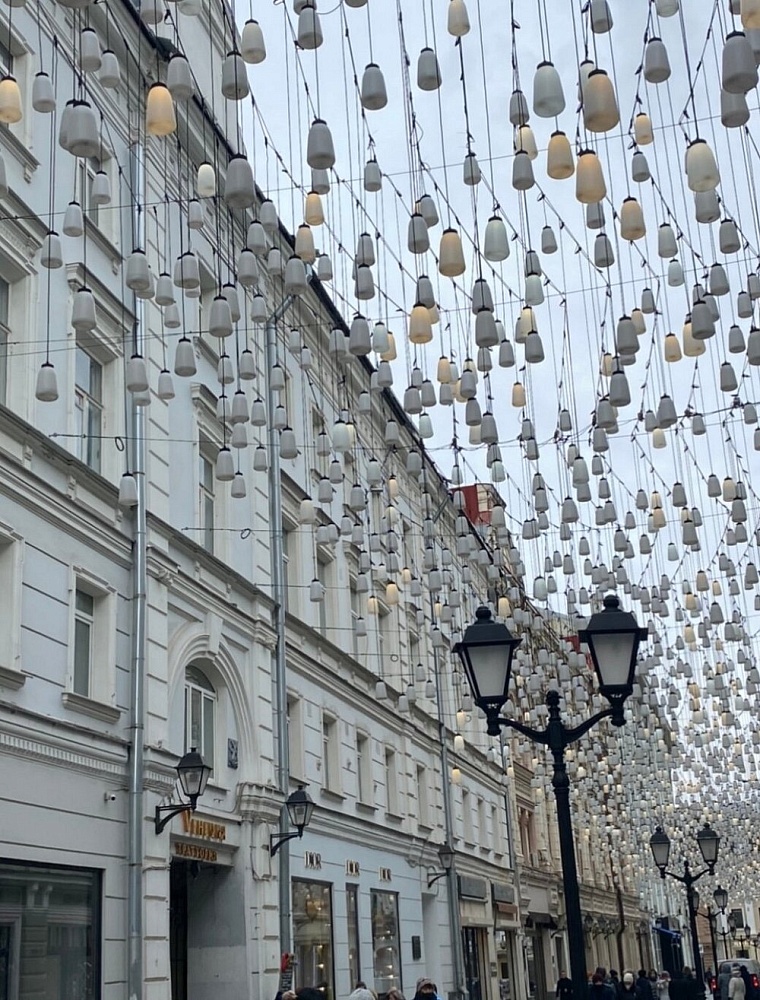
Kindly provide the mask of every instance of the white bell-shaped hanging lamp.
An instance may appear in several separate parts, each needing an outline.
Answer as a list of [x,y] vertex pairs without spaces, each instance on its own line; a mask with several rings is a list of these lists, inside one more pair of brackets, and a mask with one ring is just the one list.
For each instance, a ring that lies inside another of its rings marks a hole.
[[534,75],[533,84],[533,110],[538,117],[551,118],[561,114],[565,107],[565,100],[560,76],[554,64],[548,61],[543,61],[538,65]]
[[506,226],[502,218],[495,214],[487,221],[483,243],[483,254],[486,259],[493,262],[499,262],[507,259],[510,252],[509,241]]
[[244,100],[250,93],[250,89],[245,61],[240,53],[236,49],[228,52],[222,63],[221,84],[221,90],[224,97],[229,100],[236,101]]
[[76,101],[71,108],[67,125],[67,149],[73,156],[85,158],[98,157],[101,151],[101,141],[98,120],[94,110],[87,101]]
[[154,297],[157,304],[162,307],[170,305],[175,302],[174,287],[171,277],[167,272],[162,272],[156,281]]
[[286,264],[284,276],[285,292],[288,295],[302,295],[306,293],[308,284],[304,261],[295,254],[291,256]]
[[277,211],[273,202],[269,199],[265,199],[261,204],[259,208],[259,220],[264,229],[267,234],[272,235],[278,230],[279,221]]
[[740,128],[748,122],[750,115],[749,107],[746,99],[746,95],[742,94],[731,94],[724,90],[721,90],[720,106],[721,110],[721,122],[727,128]]
[[386,106],[388,102],[387,92],[383,74],[379,66],[375,63],[371,63],[366,66],[362,78],[360,88],[360,97],[362,105],[366,110],[380,110]]
[[88,27],[82,30],[80,37],[80,66],[83,72],[87,73],[96,72],[100,69],[102,62],[102,58],[99,40],[97,34],[93,28]]
[[166,78],[166,85],[175,101],[185,102],[192,99],[195,92],[195,87],[191,70],[187,59],[182,53],[175,53],[170,59],[167,67]]
[[98,78],[101,85],[106,89],[114,89],[118,88],[121,82],[120,64],[117,55],[111,50],[106,50],[102,53],[101,60],[101,66]]
[[335,165],[335,152],[331,132],[325,121],[321,119],[315,119],[310,128],[307,141],[307,162],[313,169],[329,169]]
[[125,283],[127,287],[134,291],[139,291],[144,290],[150,287],[151,279],[150,269],[145,251],[136,248],[127,258],[125,265]]
[[720,176],[716,160],[712,150],[705,139],[700,138],[690,143],[686,151],[686,168],[688,187],[695,192],[704,192],[714,190],[720,182]]
[[515,190],[522,191],[526,191],[533,187],[535,183],[535,179],[530,156],[525,150],[518,150],[513,158],[512,185]]
[[365,164],[363,179],[364,190],[373,193],[380,191],[382,187],[382,174],[376,159],[372,158]]
[[62,247],[59,235],[55,232],[51,230],[44,238],[41,249],[40,262],[42,266],[51,269],[55,269],[60,268],[63,264]]
[[429,310],[426,306],[418,302],[413,308],[410,314],[408,336],[411,343],[416,344],[420,344],[429,343],[433,338],[433,333]]
[[196,373],[197,369],[195,362],[195,353],[192,342],[189,337],[181,337],[177,342],[177,347],[174,353],[174,374],[178,375],[182,378],[188,378]]
[[145,125],[148,134],[161,137],[169,135],[176,131],[177,125],[174,103],[170,92],[164,83],[156,82],[149,89],[146,100]]
[[211,198],[216,196],[216,175],[213,167],[209,162],[204,162],[199,165],[196,178],[196,193],[199,198]]
[[475,186],[481,182],[481,172],[475,152],[470,152],[466,154],[463,166],[463,181],[466,186]]
[[651,179],[651,174],[646,156],[642,151],[636,150],[633,155],[631,165],[631,177],[634,182],[640,184],[645,182]]
[[733,219],[727,218],[722,221],[719,230],[719,246],[722,254],[730,254],[737,253],[741,247],[741,241],[737,226]]
[[629,196],[624,201],[621,207],[619,218],[620,220],[620,233],[623,240],[634,241],[642,238],[646,233],[646,227],[642,208],[639,202],[634,198]]
[[127,360],[125,367],[125,382],[127,390],[133,393],[146,392],[149,387],[147,372],[147,367],[143,357],[136,353]]
[[633,124],[634,126],[634,138],[638,146],[645,146],[653,143],[654,139],[653,127],[649,115],[644,112],[639,112],[634,118]]
[[265,42],[262,30],[258,22],[253,19],[248,19],[242,28],[240,50],[245,62],[249,64],[261,64],[266,58],[266,49]]
[[595,152],[586,148],[579,153],[576,169],[576,199],[583,204],[590,204],[602,201],[606,196],[607,190],[600,161]]
[[57,379],[55,370],[51,362],[45,361],[41,366],[37,374],[35,393],[36,398],[43,402],[52,402],[58,399]]
[[304,207],[304,220],[305,224],[311,227],[316,227],[321,226],[324,222],[324,215],[321,198],[317,192],[312,190],[307,194]]
[[408,249],[411,253],[420,255],[426,253],[430,247],[428,228],[423,217],[420,212],[416,212],[411,215],[408,226],[407,241],[407,245]]
[[319,16],[313,3],[307,2],[302,8],[299,14],[297,29],[297,41],[300,48],[308,50],[315,50],[323,44],[323,34]]
[[657,84],[664,82],[670,78],[671,70],[667,49],[661,38],[652,36],[645,46],[643,74],[647,82]]
[[447,228],[442,234],[439,249],[439,272],[446,277],[456,277],[464,273],[466,267],[460,235],[455,228]]
[[724,43],[722,55],[722,74],[721,81],[723,89],[730,93],[746,94],[758,85],[758,71],[752,47],[745,33],[740,31],[733,31],[727,36]]
[[538,155],[538,150],[534,132],[530,125],[525,124],[518,127],[515,133],[515,152],[525,152],[532,162],[536,160]]
[[141,0],[139,11],[141,19],[144,23],[152,26],[160,24],[164,21],[167,13],[166,7],[162,0]]
[[673,16],[679,11],[679,0],[655,0],[655,6],[658,16],[665,18]]
[[447,29],[449,34],[458,38],[462,37],[470,31],[471,26],[465,0],[449,0],[447,19]]
[[597,133],[602,133],[610,130],[618,125],[620,120],[619,110],[613,84],[606,72],[601,69],[595,69],[590,72],[584,91],[583,100],[583,109],[584,123],[587,130]]
[[570,143],[566,134],[561,131],[555,131],[550,138],[547,150],[547,173],[550,178],[559,180],[571,177],[576,169]]
[[169,401],[175,397],[175,392],[172,375],[166,368],[159,373],[157,385],[157,394],[158,398],[165,401]]
[[90,195],[91,202],[95,205],[100,206],[108,205],[111,201],[111,189],[110,180],[107,172],[101,169],[96,172],[92,180]]
[[72,325],[75,330],[80,331],[88,332],[94,329],[97,325],[97,319],[95,301],[93,294],[88,288],[83,287],[78,289],[74,296],[72,308]]
[[681,347],[675,334],[671,332],[666,335],[663,344],[663,350],[664,360],[669,363],[674,363],[680,360],[682,356]]
[[323,253],[318,256],[316,266],[316,272],[317,276],[321,282],[328,282],[332,280],[334,275],[333,267],[331,259],[329,255]]
[[612,14],[609,5],[608,0],[591,0],[589,8],[589,14],[592,32],[596,34],[603,34],[611,31],[613,24]]
[[669,224],[665,223],[658,228],[658,255],[664,259],[669,259],[675,256],[678,251],[675,234],[673,228]]
[[55,94],[50,76],[44,72],[40,72],[35,75],[32,87],[32,106],[34,110],[40,113],[52,113],[56,107]]
[[430,47],[426,47],[421,50],[417,64],[417,84],[420,90],[431,92],[439,89],[442,83],[442,78],[438,59],[434,50]]
[[517,128],[528,123],[529,119],[529,110],[527,100],[524,93],[517,88],[512,94],[510,98],[509,109],[509,119],[511,124]]
[[191,251],[186,251],[175,260],[173,279],[175,285],[186,290],[191,290],[200,287],[200,270],[197,256]]
[[316,253],[313,235],[311,227],[304,223],[297,228],[294,246],[295,254],[302,259],[305,263],[313,264],[316,259]]
[[229,160],[225,178],[224,197],[225,201],[230,208],[241,209],[253,207],[255,199],[255,186],[251,164],[244,155],[235,155]]

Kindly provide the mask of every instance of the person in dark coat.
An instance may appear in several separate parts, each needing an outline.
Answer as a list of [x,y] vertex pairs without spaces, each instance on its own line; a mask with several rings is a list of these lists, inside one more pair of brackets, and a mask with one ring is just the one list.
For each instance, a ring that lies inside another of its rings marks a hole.
[[637,978],[635,982],[636,990],[641,1000],[657,1000],[657,999],[645,969],[639,969]]
[[572,980],[567,976],[567,972],[562,970],[556,985],[555,994],[556,1000],[572,1000],[573,992],[573,987]]
[[669,992],[670,1000],[704,1000],[705,995],[704,984],[698,982],[691,968],[685,965],[681,977],[671,979],[669,987]]
[[634,976],[632,972],[625,972],[622,981],[618,983],[617,992],[618,1000],[645,1000],[640,997],[636,987]]
[[611,993],[609,985],[605,981],[603,976],[598,971],[595,972],[589,985],[588,994],[589,1000],[610,1000]]

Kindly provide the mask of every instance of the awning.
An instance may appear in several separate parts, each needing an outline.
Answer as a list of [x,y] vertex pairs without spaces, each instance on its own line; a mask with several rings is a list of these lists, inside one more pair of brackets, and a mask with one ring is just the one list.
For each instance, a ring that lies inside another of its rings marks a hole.
[[662,927],[656,924],[652,925],[652,929],[663,935],[671,937],[681,939],[681,932]]

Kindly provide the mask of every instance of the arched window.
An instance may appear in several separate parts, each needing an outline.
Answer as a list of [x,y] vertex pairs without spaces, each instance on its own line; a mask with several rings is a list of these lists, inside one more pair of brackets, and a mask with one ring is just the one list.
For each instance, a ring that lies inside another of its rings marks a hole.
[[186,669],[185,692],[185,751],[195,747],[202,756],[206,764],[214,770],[215,764],[215,744],[217,696],[215,689],[201,669],[195,666],[191,666]]

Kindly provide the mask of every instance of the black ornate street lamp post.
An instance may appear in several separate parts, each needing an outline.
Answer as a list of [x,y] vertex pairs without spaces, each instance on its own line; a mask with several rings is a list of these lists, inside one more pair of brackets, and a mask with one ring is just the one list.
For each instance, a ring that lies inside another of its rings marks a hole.
[[570,786],[565,760],[565,750],[589,731],[598,722],[608,717],[616,727],[624,724],[624,703],[631,693],[639,645],[647,636],[647,630],[639,627],[633,615],[620,609],[618,598],[612,595],[605,597],[603,611],[592,616],[586,629],[579,633],[580,641],[588,645],[602,694],[611,705],[575,728],[567,728],[561,720],[559,691],[553,690],[547,694],[548,722],[545,730],[535,730],[499,714],[508,699],[513,654],[522,639],[512,635],[506,626],[494,621],[490,610],[486,606],[478,609],[475,622],[466,629],[462,640],[455,648],[462,661],[475,702],[486,714],[488,735],[497,736],[502,727],[512,728],[532,741],[546,746],[553,755],[553,772],[552,783],[556,800],[571,975],[575,1000],[585,998],[587,988],[584,938],[569,798]]
[[718,856],[720,837],[706,822],[703,828],[699,830],[696,837],[705,868],[696,873],[692,872],[687,858],[683,859],[683,874],[667,871],[671,844],[670,839],[661,827],[657,827],[655,832],[650,839],[650,845],[655,863],[663,879],[667,876],[685,885],[687,896],[687,903],[694,964],[698,982],[702,984],[704,980],[697,928],[695,901],[698,906],[698,897],[694,888],[696,882],[706,874],[713,874]]

